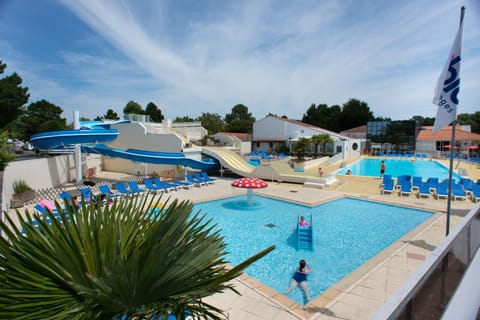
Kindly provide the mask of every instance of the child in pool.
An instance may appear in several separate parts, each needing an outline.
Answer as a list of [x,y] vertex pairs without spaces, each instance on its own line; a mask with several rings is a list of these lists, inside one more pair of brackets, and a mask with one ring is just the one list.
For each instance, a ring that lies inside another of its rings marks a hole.
[[305,220],[304,216],[301,216],[300,218],[299,225],[302,226],[308,226],[308,222],[306,221]]

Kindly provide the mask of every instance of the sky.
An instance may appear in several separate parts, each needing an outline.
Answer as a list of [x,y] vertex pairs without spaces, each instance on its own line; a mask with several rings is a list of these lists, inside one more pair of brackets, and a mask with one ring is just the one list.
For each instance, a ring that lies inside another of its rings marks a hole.
[[434,118],[437,108],[432,102],[436,82],[446,62],[458,28],[461,5],[466,7],[464,25],[458,113],[473,113],[480,110],[480,0],[362,0],[314,0],[292,1],[244,0],[240,1],[210,0],[80,0],[0,0],[0,59],[8,65],[2,77],[17,72],[31,93],[29,103],[44,99],[61,107],[67,120],[71,122],[73,110],[79,110],[80,116],[92,119],[113,108],[120,116],[127,102],[136,100],[144,109],[149,102],[154,102],[168,119],[186,116],[196,118],[204,112],[216,113],[223,117],[237,104],[244,104],[257,120],[270,113],[300,120],[311,104],[342,105],[352,98],[366,102],[375,116],[401,120],[409,119],[415,115]]

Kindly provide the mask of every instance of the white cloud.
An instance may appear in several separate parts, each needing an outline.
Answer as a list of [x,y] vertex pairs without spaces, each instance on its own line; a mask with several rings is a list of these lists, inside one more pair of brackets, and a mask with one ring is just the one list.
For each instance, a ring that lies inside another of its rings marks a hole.
[[[320,1],[285,2],[277,1],[203,2],[186,7],[183,2],[107,0],[86,0],[79,2],[61,1],[97,34],[87,39],[78,39],[76,48],[97,43],[100,37],[116,49],[82,52],[69,48],[60,53],[62,60],[49,80],[38,76],[33,87],[39,90],[38,96],[48,92],[69,106],[87,105],[91,117],[104,113],[106,107],[123,107],[129,99],[144,104],[154,101],[169,118],[186,115],[195,117],[204,112],[214,112],[224,116],[236,103],[244,103],[258,119],[270,112],[299,119],[311,103],[344,104],[350,97],[366,101],[376,115],[405,120],[413,115],[434,116],[436,108],[431,102],[435,83],[446,59],[456,31],[461,1],[408,1],[390,2]],[[471,113],[479,109],[479,41],[478,21],[465,24],[464,63],[462,67],[461,111]],[[63,79],[83,83],[78,88],[61,84]]]

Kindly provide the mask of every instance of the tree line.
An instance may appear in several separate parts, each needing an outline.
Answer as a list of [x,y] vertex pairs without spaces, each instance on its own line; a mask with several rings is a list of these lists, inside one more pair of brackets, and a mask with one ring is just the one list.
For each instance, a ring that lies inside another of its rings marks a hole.
[[[68,129],[72,128],[74,124],[67,124],[66,119],[61,117],[63,112],[62,108],[44,99],[28,104],[30,96],[27,87],[22,85],[22,78],[15,72],[0,79],[0,134],[4,137],[17,138],[21,140],[29,140],[33,134],[42,132]],[[385,120],[392,120],[388,118],[383,118],[375,116],[366,102],[352,98],[342,105],[312,104],[307,108],[300,121],[312,125],[335,132],[339,132],[367,124],[368,121]],[[249,111],[248,107],[243,104],[237,104],[223,117],[217,113],[203,112],[198,117],[193,118],[188,115],[175,117],[174,122],[187,122],[198,121],[207,130],[209,135],[224,131],[242,133],[251,133],[253,129],[253,124],[256,120]],[[162,111],[152,102],[148,102],[145,109],[134,100],[127,102],[123,110],[123,114],[147,114],[152,122],[161,122],[165,119]],[[459,114],[456,119],[460,125],[470,125],[473,132],[480,133],[480,111],[473,114]],[[105,114],[97,116],[94,120],[119,120],[119,116],[114,110],[109,108]],[[416,115],[409,120],[416,120],[421,125],[432,125],[435,119]],[[7,65],[0,59],[0,75],[4,73]],[[80,118],[84,121],[91,120],[87,118]]]

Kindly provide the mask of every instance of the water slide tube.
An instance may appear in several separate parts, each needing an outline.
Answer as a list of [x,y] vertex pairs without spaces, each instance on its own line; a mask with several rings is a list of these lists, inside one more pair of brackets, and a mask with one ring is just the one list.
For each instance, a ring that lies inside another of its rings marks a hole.
[[30,140],[31,144],[40,150],[49,150],[64,146],[79,144],[89,144],[101,142],[110,142],[116,139],[119,133],[117,129],[106,129],[100,128],[98,129],[66,130],[45,132],[33,135]]
[[179,165],[187,166],[191,168],[203,170],[211,170],[218,169],[220,166],[216,160],[208,161],[201,161],[185,157],[184,153],[171,153],[148,151],[133,149],[129,149],[125,150],[116,148],[111,148],[103,144],[97,144],[100,142],[109,142],[115,140],[118,135],[118,129],[106,129],[100,128],[96,129],[94,125],[91,129],[56,131],[40,133],[32,136],[30,140],[31,144],[40,150],[50,150],[77,144],[82,145],[82,152],[101,154],[107,156],[126,159],[132,161],[146,163],[160,164]]
[[180,165],[201,170],[215,170],[221,168],[218,162],[213,160],[211,161],[201,161],[189,158],[182,153],[176,153],[158,152],[133,149],[129,149],[125,150],[116,148],[111,148],[103,144],[98,144],[94,146],[82,146],[82,152],[102,154],[102,155],[117,158],[125,159],[136,162],[157,164]]

